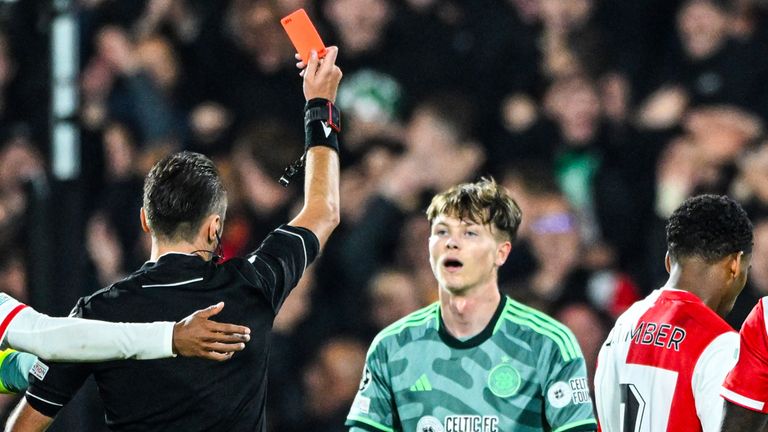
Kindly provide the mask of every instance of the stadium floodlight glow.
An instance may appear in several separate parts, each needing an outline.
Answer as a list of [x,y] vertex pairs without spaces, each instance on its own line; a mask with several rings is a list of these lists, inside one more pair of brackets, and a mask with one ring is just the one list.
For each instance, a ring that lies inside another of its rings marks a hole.
[[77,22],[71,0],[58,0],[53,3],[57,13],[52,21],[51,42],[51,148],[52,159],[51,163],[53,176],[59,180],[71,180],[77,178],[80,172],[80,133],[76,121],[79,101],[78,92],[78,72],[79,56]]

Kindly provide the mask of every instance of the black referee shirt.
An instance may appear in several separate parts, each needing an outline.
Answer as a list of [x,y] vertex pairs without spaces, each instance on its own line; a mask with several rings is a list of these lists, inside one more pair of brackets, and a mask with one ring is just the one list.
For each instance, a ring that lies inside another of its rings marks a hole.
[[243,258],[235,258],[218,265],[203,260],[197,255],[165,254],[155,262],[149,262],[129,277],[78,302],[73,314],[85,318],[117,322],[177,321],[198,310],[221,301],[226,303],[222,312],[214,318],[218,321],[247,325],[251,330],[251,339],[244,351],[236,353],[228,362],[217,362],[194,358],[176,358],[144,361],[132,360],[95,363],[50,363],[46,373],[39,367],[32,379],[26,397],[29,404],[43,414],[53,417],[74,395],[89,375],[93,374],[105,405],[107,425],[114,431],[265,431],[265,404],[268,352],[273,319],[285,299],[319,251],[319,242],[310,230],[283,225],[271,233],[256,252]]

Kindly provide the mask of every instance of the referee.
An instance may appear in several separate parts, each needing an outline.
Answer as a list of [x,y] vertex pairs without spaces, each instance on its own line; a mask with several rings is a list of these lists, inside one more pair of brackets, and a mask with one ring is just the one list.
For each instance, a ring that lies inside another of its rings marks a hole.
[[306,150],[305,200],[303,209],[291,222],[274,230],[253,254],[217,264],[216,254],[226,211],[226,195],[217,172],[211,161],[200,154],[185,152],[169,156],[157,163],[145,178],[141,224],[152,236],[151,260],[129,277],[78,302],[76,313],[85,318],[127,322],[174,321],[212,303],[223,301],[228,305],[218,316],[224,321],[242,323],[251,329],[251,342],[228,362],[216,363],[193,358],[72,364],[48,364],[33,371],[29,390],[6,430],[37,431],[46,429],[58,412],[74,395],[88,376],[94,375],[105,405],[107,425],[114,431],[266,431],[265,410],[267,366],[270,332],[274,318],[286,297],[316,256],[339,221],[338,202],[338,113],[333,104],[342,72],[335,64],[338,48],[330,47],[322,61],[313,53],[303,73],[304,94],[307,100],[305,111]]

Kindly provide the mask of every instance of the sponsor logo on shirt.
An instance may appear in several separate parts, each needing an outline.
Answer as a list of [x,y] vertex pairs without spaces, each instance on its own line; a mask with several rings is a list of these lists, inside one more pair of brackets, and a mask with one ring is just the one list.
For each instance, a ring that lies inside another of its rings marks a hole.
[[430,382],[426,374],[422,374],[416,382],[408,389],[412,392],[427,392],[432,391],[432,387]]
[[42,381],[45,377],[49,369],[50,368],[39,360],[37,360],[34,364],[30,370],[30,374],[31,374],[39,380]]
[[571,388],[565,381],[560,381],[550,386],[547,392],[547,398],[550,405],[555,408],[563,408],[568,405],[571,401]]
[[445,417],[442,423],[436,418],[432,416],[426,416],[421,418],[417,424],[416,432],[499,432],[498,425],[498,416],[460,415],[451,415]]
[[551,406],[555,408],[563,408],[571,404],[578,405],[591,402],[589,394],[589,390],[586,377],[579,377],[568,380],[568,382],[562,381],[557,382],[548,388],[547,398]]
[[426,416],[421,418],[417,424],[416,432],[446,432],[441,422],[437,418],[430,416]]
[[579,378],[574,378],[569,380],[569,384],[571,389],[571,397],[573,404],[577,405],[587,403],[592,401],[589,394],[588,382],[586,377],[581,377]]

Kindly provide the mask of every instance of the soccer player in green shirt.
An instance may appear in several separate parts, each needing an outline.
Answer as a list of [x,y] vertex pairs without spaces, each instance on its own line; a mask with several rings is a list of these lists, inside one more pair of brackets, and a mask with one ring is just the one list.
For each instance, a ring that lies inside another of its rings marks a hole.
[[430,262],[439,286],[439,301],[405,317],[381,331],[370,345],[359,390],[346,421],[350,431],[469,432],[595,431],[597,427],[587,383],[587,374],[582,353],[573,335],[566,327],[542,313],[500,294],[497,279],[498,269],[509,255],[522,215],[515,201],[495,181],[484,179],[478,182],[459,185],[434,197],[426,213],[432,227],[429,242]]

